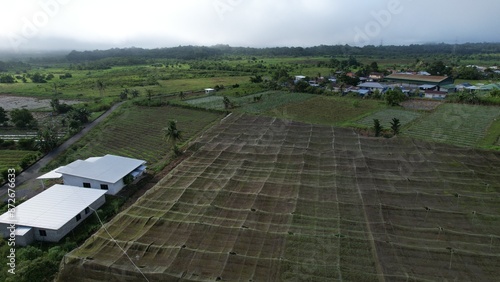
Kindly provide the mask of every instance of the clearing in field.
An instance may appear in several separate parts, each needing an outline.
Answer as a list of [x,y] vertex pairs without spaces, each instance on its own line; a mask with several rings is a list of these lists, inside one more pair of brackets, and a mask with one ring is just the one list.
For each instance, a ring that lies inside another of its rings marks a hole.
[[281,118],[290,119],[310,123],[332,125],[339,125],[361,116],[366,115],[374,111],[385,107],[383,102],[372,100],[353,99],[346,97],[330,97],[313,95],[313,98],[302,102],[297,102],[284,105],[275,109],[269,110],[267,114]]
[[215,281],[366,281],[389,280],[413,281],[444,280],[493,281],[497,279],[500,262],[500,154],[417,141],[406,138],[389,139],[361,137],[354,130],[284,121],[274,118],[233,114],[206,133],[196,146],[197,150],[133,205],[118,215],[77,249],[64,257],[58,281],[129,281],[147,278],[151,281]]
[[163,129],[166,127],[169,120],[176,120],[178,123],[178,129],[183,131],[183,142],[189,139],[217,120],[223,118],[222,114],[211,113],[204,111],[200,111],[175,107],[147,107],[129,106],[119,110],[110,117],[71,148],[54,162],[50,164],[50,167],[55,167],[69,163],[77,159],[85,159],[92,156],[101,156],[110,154],[146,160],[149,166],[153,165],[165,157],[170,149],[169,145],[165,139]]
[[[230,102],[235,106],[234,110],[239,112],[262,113],[290,103],[305,101],[314,97],[316,97],[316,95],[300,93],[292,93],[281,91],[266,91],[266,92],[238,97],[229,97]],[[223,100],[223,96],[207,96],[195,99],[187,100],[184,102],[193,106],[208,109],[224,110],[225,106]],[[254,97],[260,97],[259,101],[254,100]]]
[[413,111],[393,109],[386,109],[379,111],[363,118],[356,123],[369,127],[373,127],[374,122],[372,121],[375,119],[379,119],[381,124],[385,129],[390,128],[391,124],[393,118],[396,118],[400,120],[402,126],[404,126],[421,116],[421,113]]
[[418,120],[409,128],[403,133],[411,137],[457,145],[462,146],[476,146],[487,134],[489,128],[494,120],[500,117],[500,112],[498,107],[484,106],[478,106],[462,104],[444,104],[436,109],[434,112],[424,118]]

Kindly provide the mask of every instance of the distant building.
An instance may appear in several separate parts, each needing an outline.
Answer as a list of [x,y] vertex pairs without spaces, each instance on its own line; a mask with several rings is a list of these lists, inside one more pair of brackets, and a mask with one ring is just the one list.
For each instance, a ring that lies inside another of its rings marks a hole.
[[384,74],[382,73],[377,72],[374,72],[370,73],[368,78],[371,82],[372,81],[376,82],[384,79]]
[[94,157],[83,160],[77,160],[65,166],[60,167],[40,177],[37,179],[58,178],[62,177],[65,185],[106,190],[108,194],[115,195],[127,184],[125,178],[128,177],[133,180],[142,175],[146,170],[145,161],[130,158],[111,155],[107,155],[102,157]]
[[423,93],[425,93],[425,98],[432,99],[436,99],[440,100],[445,99],[448,93],[449,92],[437,91],[431,90],[427,90]]
[[359,88],[363,90],[368,90],[372,92],[376,91],[377,90],[381,93],[385,92],[388,88],[388,86],[382,84],[377,82],[366,82],[358,85]]
[[441,86],[446,85],[453,84],[453,78],[446,76],[434,76],[422,75],[404,74],[399,73],[395,74],[392,74],[384,78],[388,81],[394,82],[403,85],[403,84],[416,85],[423,85],[421,84],[427,85],[438,86],[435,88],[439,91]]
[[[106,191],[69,186],[57,184],[44,191],[16,207],[13,218],[8,211],[0,216],[0,226],[3,237],[7,238],[15,236],[16,241],[16,245],[23,246],[29,245],[34,241],[58,242],[78,225],[86,218],[105,203],[105,195]],[[13,226],[14,224],[16,228],[8,228]]]
[[295,85],[296,84],[300,81],[305,79],[306,77],[307,76],[300,75],[296,75],[294,81]]

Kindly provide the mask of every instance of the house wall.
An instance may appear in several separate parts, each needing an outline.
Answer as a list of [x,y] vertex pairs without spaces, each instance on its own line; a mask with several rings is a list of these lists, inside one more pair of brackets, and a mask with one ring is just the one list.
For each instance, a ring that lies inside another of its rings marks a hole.
[[111,183],[101,182],[96,180],[84,178],[68,175],[63,175],[63,180],[65,185],[69,185],[73,186],[82,187],[84,182],[89,183],[91,184],[91,188],[96,189],[101,189],[101,184],[105,184],[108,185],[108,189],[107,194],[114,195],[118,193],[125,185],[122,179],[115,183]]
[[[47,229],[41,228],[32,228],[22,236],[16,236],[16,245],[23,246],[29,245],[35,240],[39,241],[52,242],[58,242],[71,231],[93,213],[92,209],[96,210],[102,206],[105,202],[105,195],[103,195],[90,205],[89,213],[85,214],[85,209],[79,212],[81,219],[77,221],[76,219],[77,213],[64,225],[60,229],[56,230]],[[6,228],[11,224],[0,223],[0,228],[3,238],[10,238],[10,230]],[[39,230],[45,230],[47,236],[40,236]]]
[[[34,232],[33,228],[21,236],[16,234],[15,238],[15,242],[16,246],[26,246],[30,244],[34,241]],[[10,236],[10,230],[6,228],[10,226],[10,224],[0,223],[0,228],[2,231],[2,237],[5,238],[9,238]],[[16,226],[16,228],[20,227],[22,226]]]
[[[85,210],[80,211],[81,219],[77,222],[76,219],[77,213],[64,225],[58,230],[54,230],[39,228],[33,228],[34,232],[34,236],[35,240],[40,241],[53,242],[57,242],[59,241],[81,223],[88,217],[93,214],[93,209],[97,210],[100,207],[105,203],[105,195],[102,195],[99,199],[89,206],[91,208],[88,214],[85,214]],[[40,236],[39,229],[42,229],[46,231],[47,236]]]
[[22,246],[26,246],[30,244],[34,241],[34,229],[32,228],[22,236],[16,236],[16,245]]

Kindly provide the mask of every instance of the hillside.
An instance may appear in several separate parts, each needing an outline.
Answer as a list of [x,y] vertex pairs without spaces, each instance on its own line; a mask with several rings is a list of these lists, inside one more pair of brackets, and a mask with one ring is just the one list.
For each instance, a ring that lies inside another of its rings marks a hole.
[[500,154],[403,138],[379,139],[359,136],[353,130],[281,120],[273,118],[233,114],[203,136],[194,147],[192,155],[130,207],[63,259],[58,281],[134,281],[146,278],[150,281],[225,281],[300,280],[319,281],[450,280],[495,281],[500,263],[500,207],[498,203],[500,192]]

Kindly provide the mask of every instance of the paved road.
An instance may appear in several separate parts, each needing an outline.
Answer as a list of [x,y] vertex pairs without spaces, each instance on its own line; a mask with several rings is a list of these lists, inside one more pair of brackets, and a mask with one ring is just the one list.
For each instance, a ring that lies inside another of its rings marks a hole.
[[[16,186],[18,187],[22,184],[28,181],[33,180],[37,177],[41,175],[40,170],[45,166],[51,161],[84,136],[92,129],[96,126],[112,113],[116,109],[124,103],[120,102],[113,106],[98,118],[92,122],[86,125],[86,127],[66,141],[58,147],[52,151],[47,154],[30,167],[22,172],[21,174],[16,177]],[[37,193],[32,189],[28,189],[24,190],[18,190],[16,196],[18,198],[26,196],[30,197]],[[0,188],[0,199],[4,200],[7,189],[7,185]]]

